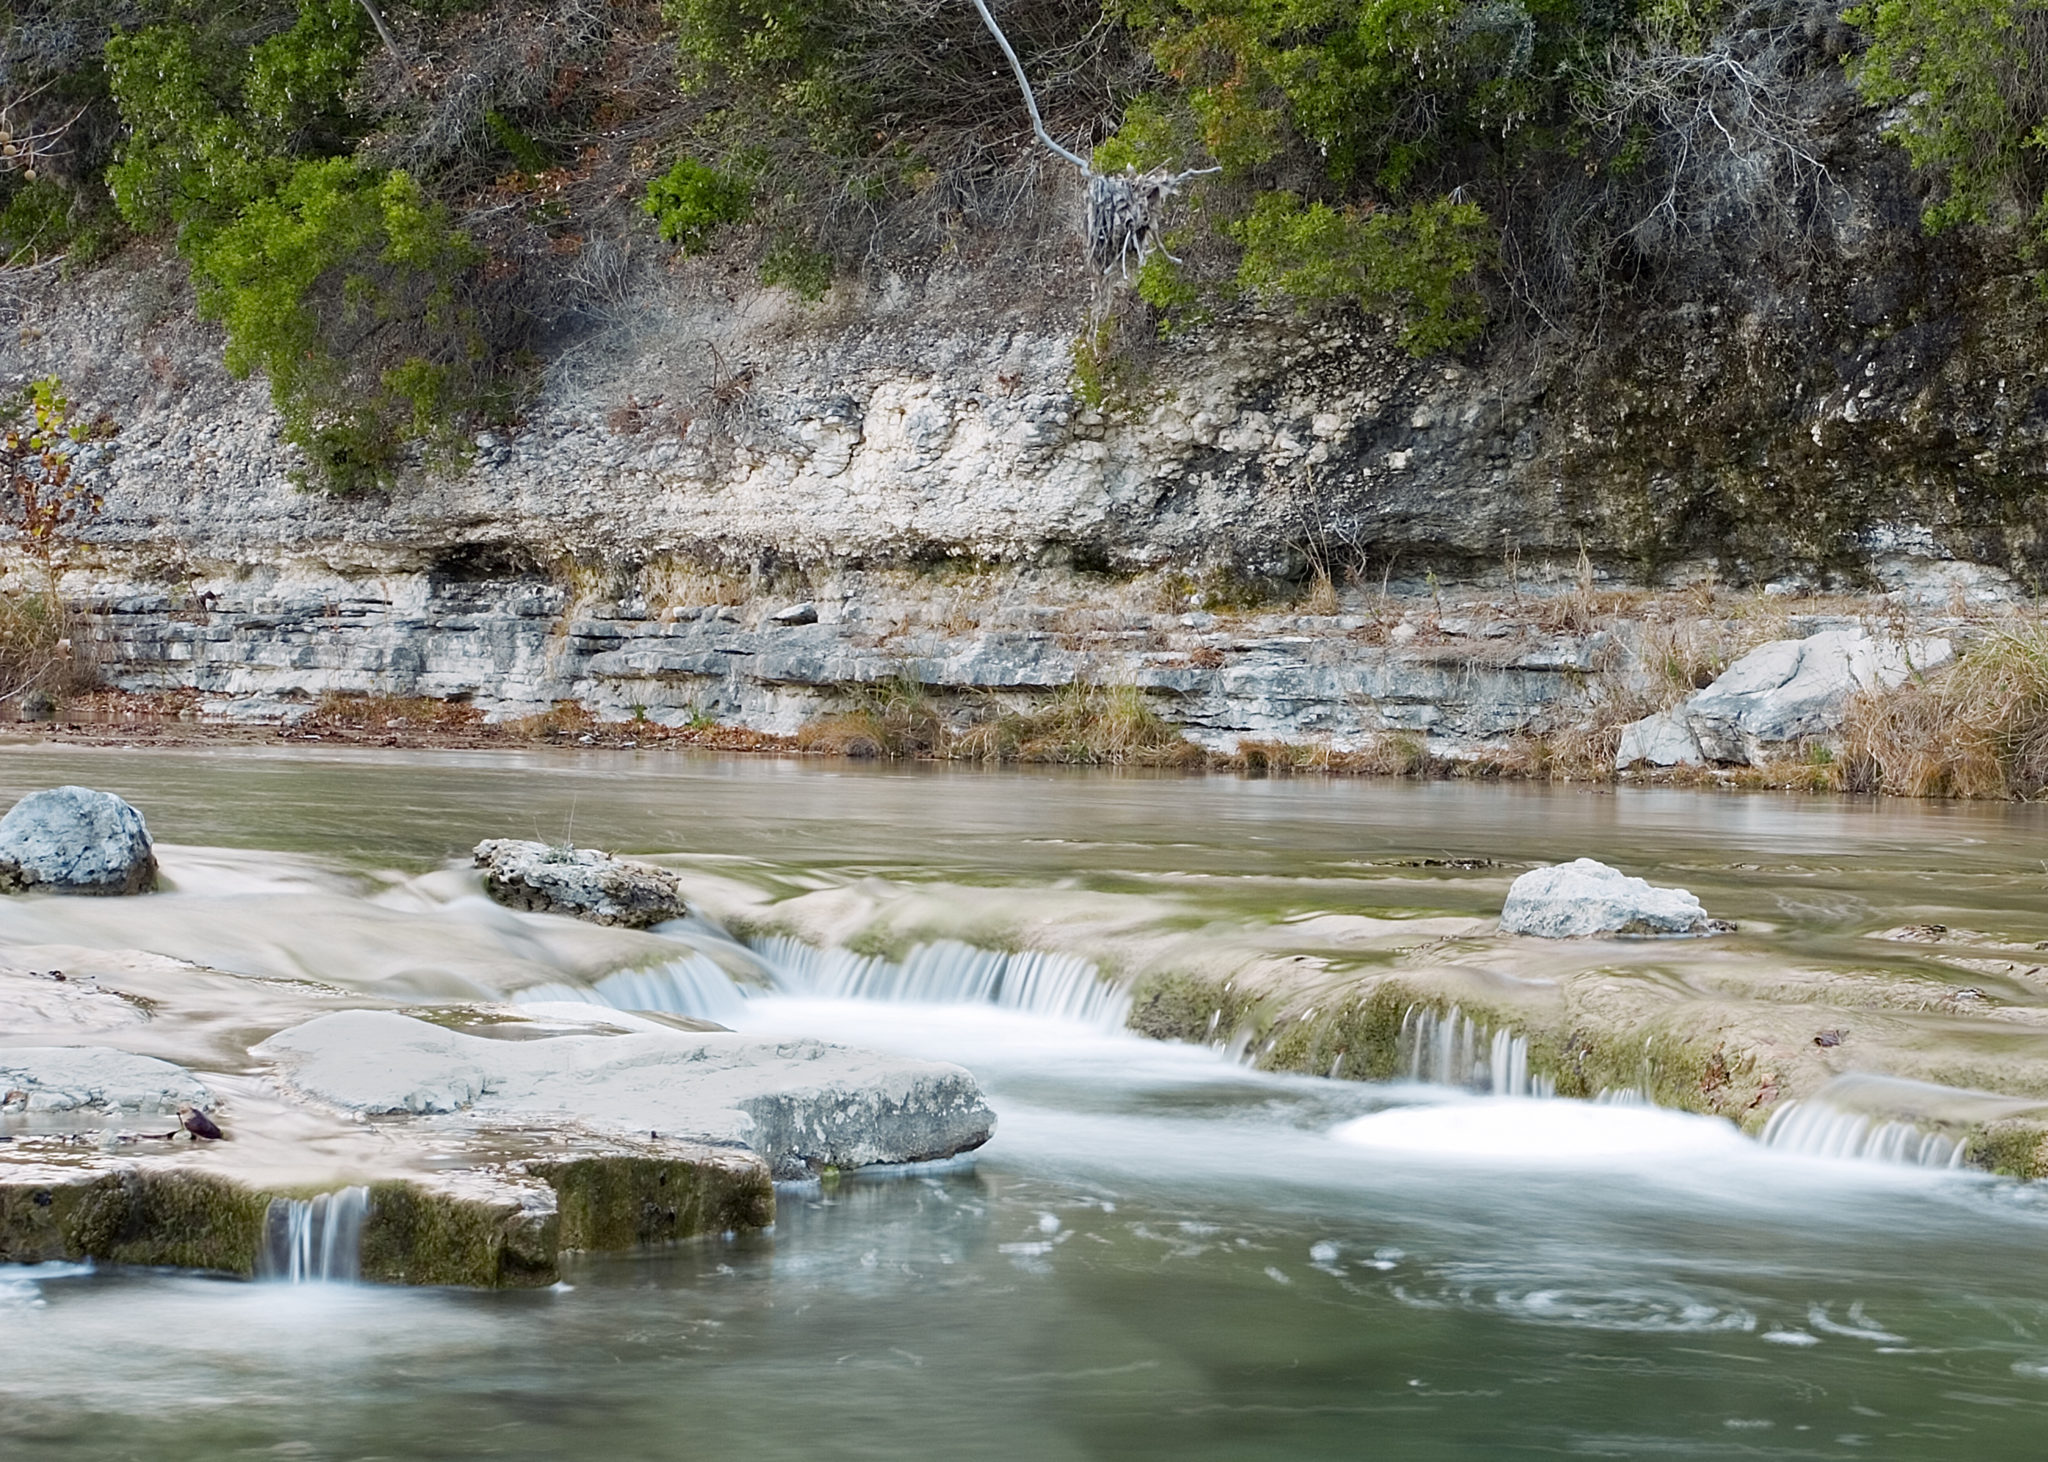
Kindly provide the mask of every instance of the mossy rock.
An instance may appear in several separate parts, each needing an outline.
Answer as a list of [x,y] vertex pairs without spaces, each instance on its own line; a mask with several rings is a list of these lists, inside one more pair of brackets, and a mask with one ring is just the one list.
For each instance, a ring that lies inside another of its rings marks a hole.
[[90,1259],[124,1265],[183,1268],[248,1276],[254,1273],[270,1197],[213,1175],[178,1169],[129,1168],[57,1182],[0,1182],[0,1260],[19,1262]]
[[559,1211],[558,1245],[561,1250],[617,1251],[665,1244],[697,1235],[766,1227],[774,1221],[774,1191],[766,1166],[748,1154],[739,1161],[612,1157],[582,1159],[529,1168],[555,1187]]
[[436,1191],[411,1182],[397,1181],[371,1184],[368,1215],[364,1223],[360,1255],[360,1276],[370,1282],[498,1288],[546,1285],[556,1281],[557,1225],[554,1213],[524,1207],[517,1202],[468,1199]]
[[[561,1250],[630,1250],[712,1233],[765,1227],[774,1221],[774,1191],[766,1164],[750,1152],[706,1149],[701,1156],[614,1154],[527,1165],[524,1173],[554,1186],[554,1201],[510,1187],[476,1196],[402,1178],[372,1184],[360,1251],[360,1277],[370,1282],[500,1288],[554,1283]],[[263,1250],[270,1205],[287,1196],[254,1189],[222,1176],[175,1166],[124,1165],[110,1170],[38,1171],[12,1180],[0,1169],[0,1262],[93,1261],[254,1276]]]

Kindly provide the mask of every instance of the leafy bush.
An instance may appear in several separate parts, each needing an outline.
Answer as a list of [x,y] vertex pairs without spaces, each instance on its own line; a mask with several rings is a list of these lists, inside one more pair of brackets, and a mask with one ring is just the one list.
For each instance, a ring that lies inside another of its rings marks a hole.
[[753,189],[747,182],[687,156],[679,158],[668,172],[650,181],[642,207],[656,222],[663,239],[679,246],[686,255],[703,250],[718,227],[744,221],[752,211]]
[[348,133],[344,96],[369,42],[369,29],[355,0],[303,0],[295,25],[252,48],[240,70],[202,46],[203,37],[192,26],[172,24],[109,38],[105,51],[110,87],[130,132],[106,178],[123,218],[144,231],[169,225],[202,234],[232,218],[244,206],[278,190],[292,174],[294,157],[338,152]]
[[[237,376],[263,370],[291,440],[307,454],[326,485],[346,492],[389,478],[398,442],[421,439],[452,447],[454,423],[480,387],[482,346],[456,301],[456,278],[477,260],[473,245],[404,172],[374,173],[345,158],[301,162],[277,193],[255,200],[193,249],[203,314],[221,320],[229,334],[225,361]],[[405,337],[412,348],[377,374],[373,387],[359,378],[368,336],[390,333]]]
[[289,439],[306,455],[314,481],[334,491],[356,491],[393,478],[404,443],[421,442],[445,456],[459,453],[463,422],[493,410],[502,391],[498,363],[463,298],[482,254],[406,172],[366,166],[342,154],[360,127],[346,106],[355,75],[373,41],[356,0],[301,0],[294,24],[247,50],[244,62],[192,24],[167,24],[107,40],[106,59],[111,90],[131,131],[107,177],[122,216],[136,229],[176,228],[180,250],[193,266],[202,312],[227,328],[226,365],[239,376],[264,372]]
[[2039,225],[2047,232],[2048,114],[2048,12],[2032,0],[1874,0],[1844,12],[1844,18],[1868,33],[1871,45],[1851,72],[1858,87],[1875,106],[1903,105],[1903,117],[1889,129],[1918,166],[1936,172],[1946,189],[1924,212],[1928,229],[1995,222],[2006,209],[2039,210]]
[[1483,211],[1473,204],[1439,200],[1404,209],[1371,212],[1341,211],[1319,202],[1305,205],[1292,193],[1266,193],[1234,231],[1245,249],[1238,280],[1247,292],[1306,300],[1351,299],[1369,311],[1392,309],[1402,316],[1401,342],[1415,354],[1426,354],[1467,344],[1483,330],[1486,307],[1473,282],[1476,272],[1492,258],[1496,237]]

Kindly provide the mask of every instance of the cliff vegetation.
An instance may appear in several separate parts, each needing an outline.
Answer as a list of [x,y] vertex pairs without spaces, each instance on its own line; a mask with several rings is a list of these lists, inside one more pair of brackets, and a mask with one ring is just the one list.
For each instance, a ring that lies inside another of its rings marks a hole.
[[[1080,271],[1064,163],[1033,144],[1022,99],[994,39],[967,0],[394,0],[21,0],[0,23],[0,257],[6,269],[85,268],[139,242],[177,250],[235,373],[263,375],[311,482],[342,493],[392,484],[409,464],[461,464],[477,428],[516,420],[537,353],[616,306],[634,253],[704,254],[812,302],[851,274],[947,261],[1023,275]],[[1179,182],[1163,245],[1100,281],[1081,374],[1096,378],[1157,333],[1196,328],[1249,302],[1384,318],[1413,354],[1602,341],[1626,308],[1768,260],[1826,290],[1838,260],[1845,160],[1859,137],[1910,159],[1923,227],[2012,278],[2036,271],[2048,231],[2048,11],[2029,0],[1750,0],[1012,0],[994,11],[1031,77],[1049,128],[1113,177],[1157,172]]]

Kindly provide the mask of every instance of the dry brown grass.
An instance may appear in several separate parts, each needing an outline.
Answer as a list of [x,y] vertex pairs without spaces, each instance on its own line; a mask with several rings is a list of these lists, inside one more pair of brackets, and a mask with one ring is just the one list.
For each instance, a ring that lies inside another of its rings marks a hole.
[[437,734],[471,731],[482,725],[482,713],[470,704],[434,698],[331,692],[322,696],[301,726],[314,731],[416,731]]
[[866,689],[851,708],[816,718],[799,731],[795,744],[803,750],[860,758],[915,758],[993,762],[1026,762],[1089,765],[1195,766],[1205,764],[1208,756],[1158,715],[1135,686],[1066,686],[1040,706],[1021,712],[992,704],[965,724],[956,726],[919,685],[904,683]]
[[18,718],[40,720],[52,718],[66,701],[91,690],[97,683],[96,672],[74,616],[47,595],[36,593],[0,593],[0,707]]
[[1841,782],[1848,789],[1914,797],[2037,798],[2048,792],[2048,625],[2037,623],[2000,632],[1965,653],[1949,672],[1925,682],[1911,681],[1892,692],[1861,696],[1852,705],[1844,733]]

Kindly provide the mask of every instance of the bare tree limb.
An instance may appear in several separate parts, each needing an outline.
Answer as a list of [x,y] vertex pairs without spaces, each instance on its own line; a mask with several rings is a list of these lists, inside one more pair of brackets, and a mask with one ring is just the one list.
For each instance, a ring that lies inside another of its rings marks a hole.
[[1021,90],[1036,136],[1049,149],[1081,169],[1085,175],[1093,177],[1093,169],[1088,161],[1055,141],[1044,126],[1033,91],[1021,62],[991,13],[985,0],[971,0],[976,9],[1008,60]]
[[398,41],[388,25],[376,0],[359,0],[387,51],[395,57],[403,57],[404,53]]

